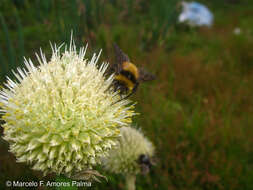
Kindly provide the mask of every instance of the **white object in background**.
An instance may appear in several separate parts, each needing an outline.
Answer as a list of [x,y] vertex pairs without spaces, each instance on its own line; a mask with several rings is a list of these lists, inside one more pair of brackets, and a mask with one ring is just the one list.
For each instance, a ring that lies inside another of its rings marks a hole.
[[211,26],[213,22],[213,15],[207,7],[199,3],[195,2],[184,2],[184,1],[180,4],[182,4],[183,10],[181,14],[179,16],[179,22],[186,22],[191,26]]
[[236,27],[233,32],[234,32],[235,35],[240,35],[241,33],[241,29],[238,27]]

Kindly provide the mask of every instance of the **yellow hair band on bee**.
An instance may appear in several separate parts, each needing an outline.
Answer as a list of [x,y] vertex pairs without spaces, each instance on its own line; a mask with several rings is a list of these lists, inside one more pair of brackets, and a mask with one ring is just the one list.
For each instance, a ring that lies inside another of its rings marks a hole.
[[115,78],[117,81],[121,81],[122,82],[131,90],[133,89],[135,84],[133,82],[123,75],[116,75]]
[[121,70],[128,71],[134,75],[137,80],[139,76],[138,68],[132,63],[130,62],[123,62],[122,67],[123,69]]

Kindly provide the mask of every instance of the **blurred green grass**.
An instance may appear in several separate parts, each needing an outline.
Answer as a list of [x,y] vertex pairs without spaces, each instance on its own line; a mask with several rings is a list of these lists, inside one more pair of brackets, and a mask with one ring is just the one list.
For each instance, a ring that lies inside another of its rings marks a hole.
[[[12,77],[11,70],[23,65],[23,56],[30,57],[36,65],[35,54],[41,46],[49,59],[51,51],[49,41],[59,44],[70,40],[70,32],[73,31],[77,46],[89,44],[88,56],[103,47],[102,60],[113,62],[114,55],[112,49],[112,43],[116,41],[136,65],[143,66],[157,75],[157,80],[148,84],[143,84],[133,99],[138,102],[136,110],[142,114],[134,120],[142,129],[146,136],[153,141],[157,149],[158,162],[149,175],[137,177],[137,189],[193,189],[253,189],[253,132],[252,128],[253,120],[253,91],[251,87],[253,80],[253,20],[252,15],[253,2],[245,0],[199,1],[208,5],[214,13],[215,23],[212,28],[197,28],[193,29],[177,23],[178,10],[177,0],[143,1],[124,0],[120,1],[112,0],[108,1],[100,0],[46,0],[42,1],[23,0],[15,1],[1,0],[0,6],[0,78],[3,83],[6,74]],[[8,144],[1,140],[0,145],[0,187],[5,189],[5,180],[54,180],[55,175],[43,177],[41,173],[32,171],[27,165],[15,163],[15,157],[7,152]],[[124,189],[124,177],[109,174],[109,182],[94,183],[91,189]],[[242,33],[235,36],[233,29],[240,26]]]

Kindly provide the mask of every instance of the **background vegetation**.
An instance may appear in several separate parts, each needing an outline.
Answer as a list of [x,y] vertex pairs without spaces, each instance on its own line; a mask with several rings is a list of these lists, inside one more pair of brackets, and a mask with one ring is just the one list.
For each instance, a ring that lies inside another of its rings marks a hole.
[[[148,189],[165,189],[174,190],[178,189],[193,190],[228,189],[232,190],[245,189],[253,189],[253,82],[253,1],[248,0],[199,0],[210,8],[214,14],[215,20],[212,28],[190,28],[177,22],[177,17],[180,10],[177,0],[161,0],[157,1],[145,0],[42,0],[0,0],[0,79],[3,83],[6,74],[13,77],[10,70],[23,66],[23,56],[31,58],[36,65],[35,54],[41,46],[50,59],[50,48],[49,41],[60,44],[64,41],[68,43],[72,29],[78,46],[89,44],[88,54],[103,48],[102,60],[113,63],[114,55],[111,44],[116,41],[122,49],[127,53],[136,65],[145,67],[157,75],[156,81],[141,85],[140,89],[132,99],[138,102],[136,110],[142,114],[134,120],[143,130],[146,135],[156,145],[158,162],[149,175],[137,177],[137,190]],[[5,180],[20,180],[24,181],[55,180],[53,175],[43,177],[41,173],[32,171],[29,167],[23,164],[17,164],[13,155],[8,152],[8,144],[0,138],[0,189],[6,189]],[[101,183],[93,183],[89,189],[124,189],[124,182],[123,177],[109,174],[109,180]],[[235,36],[233,32],[236,27],[241,28],[241,34]]]

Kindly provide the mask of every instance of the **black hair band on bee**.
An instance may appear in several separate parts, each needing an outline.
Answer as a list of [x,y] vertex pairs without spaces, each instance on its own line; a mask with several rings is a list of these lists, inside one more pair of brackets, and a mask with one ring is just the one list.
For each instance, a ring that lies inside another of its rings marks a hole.
[[134,74],[128,71],[123,70],[119,73],[122,75],[126,77],[134,83],[138,82],[137,81],[137,80],[134,75]]

